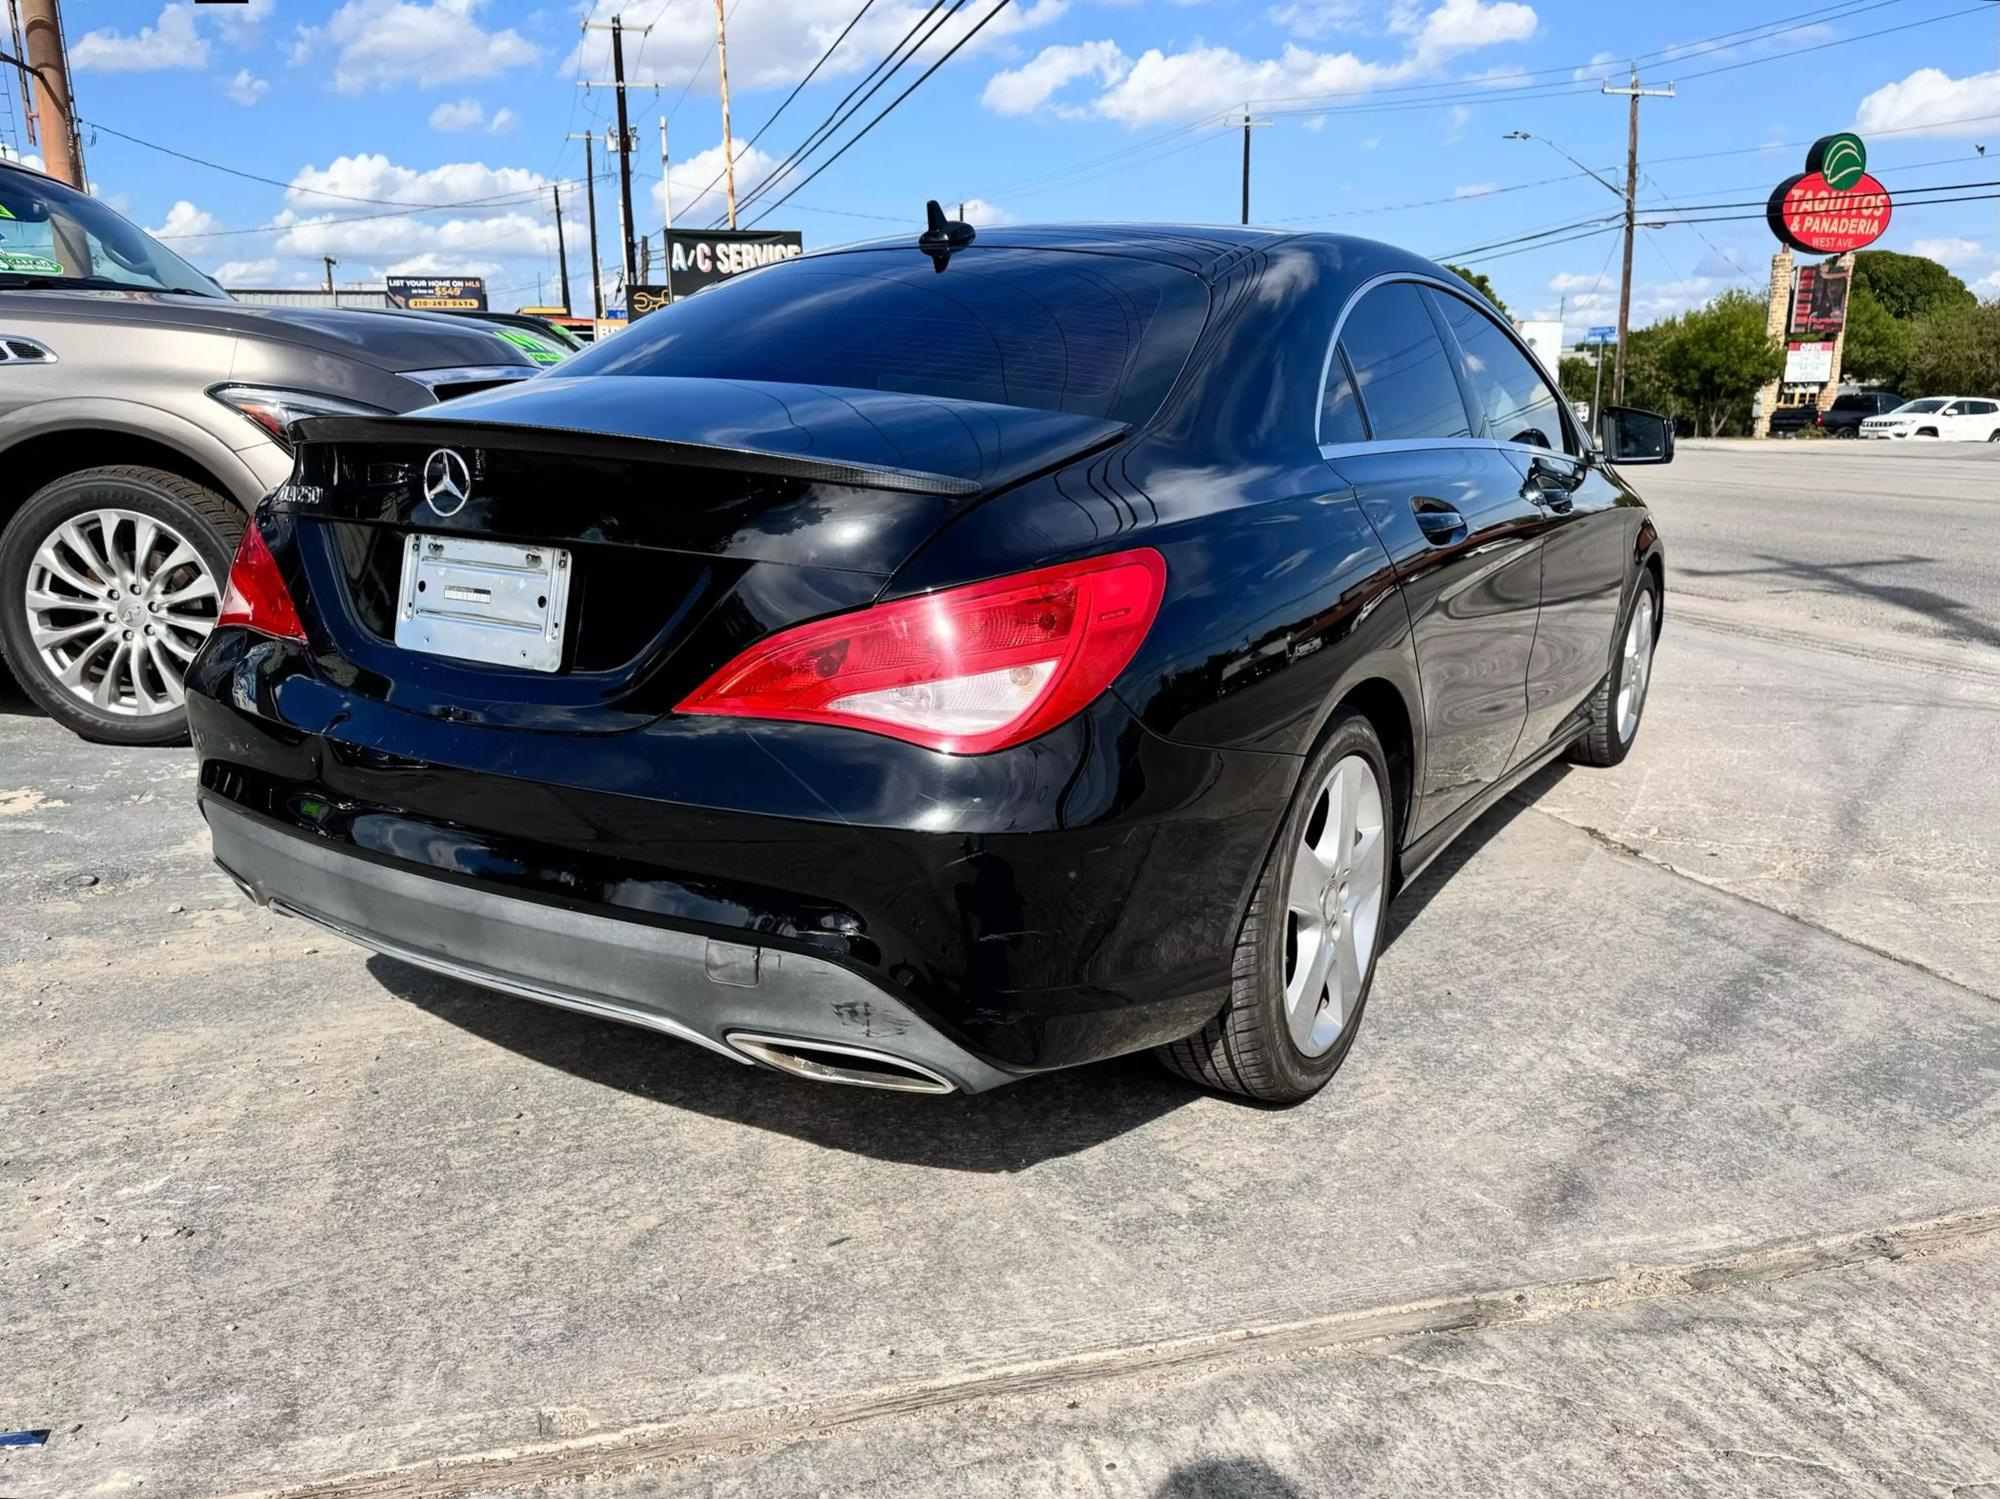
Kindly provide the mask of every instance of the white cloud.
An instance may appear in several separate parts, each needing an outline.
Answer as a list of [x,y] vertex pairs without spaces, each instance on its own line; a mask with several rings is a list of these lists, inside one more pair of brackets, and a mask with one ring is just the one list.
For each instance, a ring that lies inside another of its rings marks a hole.
[[1044,106],[1055,92],[1079,77],[1094,76],[1105,86],[1116,82],[1129,70],[1130,62],[1114,41],[1102,40],[1078,44],[1048,46],[1020,68],[998,72],[989,79],[982,94],[982,104],[1001,115],[1024,115]]
[[222,227],[213,215],[199,208],[190,200],[180,199],[172,205],[163,224],[149,231],[154,237],[166,240],[209,234]]
[[[855,14],[855,0],[763,0],[742,6],[729,22],[729,55],[732,90],[790,86],[815,64]],[[699,69],[713,84],[715,21],[713,4],[671,3],[667,0],[593,0],[588,20],[605,23],[621,12],[627,27],[654,26],[642,44],[628,31],[624,46],[628,81],[682,87]],[[877,0],[817,75],[816,82],[862,73],[890,50],[932,7],[917,0]],[[1005,45],[1007,39],[1051,23],[1066,12],[1069,0],[1015,0],[958,53],[955,62]],[[911,77],[966,35],[993,8],[982,1],[957,10],[920,46]],[[609,32],[587,30],[558,69],[563,78],[611,78]],[[873,102],[879,105],[894,95],[886,89]],[[927,36],[930,20],[917,35]]]
[[494,112],[488,124],[488,134],[500,134],[510,132],[518,127],[518,115],[510,108],[503,106]]
[[1273,23],[1298,36],[1315,39],[1339,32],[1361,29],[1379,8],[1362,0],[1291,0],[1271,8],[1268,14]]
[[338,92],[352,94],[404,84],[429,87],[489,76],[536,61],[541,50],[512,28],[488,32],[475,19],[485,0],[437,0],[428,4],[405,0],[347,0],[321,28],[300,27],[291,54],[294,65],[315,61],[329,48],[335,51],[333,83]]
[[977,227],[995,227],[1014,222],[1014,216],[1002,208],[982,198],[965,199],[962,205],[954,205],[954,211],[959,212],[964,222]]
[[548,178],[525,168],[489,167],[483,163],[453,163],[422,171],[396,165],[380,153],[338,157],[324,169],[307,165],[294,175],[285,193],[292,215],[334,212],[349,216],[357,211],[353,206],[329,208],[341,198],[377,201],[414,206],[463,205],[470,201],[512,196],[517,202],[493,205],[489,211],[502,212],[519,205],[520,197],[547,188]]
[[1588,64],[1574,69],[1571,76],[1573,81],[1595,80],[1603,77],[1607,67],[1623,60],[1617,53],[1601,51],[1593,53]]
[[1977,241],[1969,238],[1953,236],[1917,239],[1911,247],[1912,253],[1949,265],[1962,265],[1982,261],[1985,257],[1984,247]]
[[427,251],[387,265],[384,275],[437,275],[490,276],[502,268],[498,262],[467,260],[461,257],[442,255],[434,251]]
[[210,274],[226,288],[265,285],[279,274],[279,262],[274,258],[227,261],[216,267]]
[[1474,198],[1489,195],[1496,191],[1497,184],[1490,182],[1476,182],[1455,187],[1453,191],[1454,198]]
[[445,253],[455,266],[462,265],[467,254],[541,257],[554,254],[557,239],[548,208],[539,207],[484,217],[459,217],[436,222],[411,216],[341,222],[343,216],[335,215],[295,220],[274,246],[281,254],[300,257],[334,256],[339,258],[413,256],[429,252]]
[[1472,116],[1471,110],[1464,105],[1453,105],[1448,112],[1446,133],[1445,137],[1446,143],[1454,143],[1462,139],[1464,131]]
[[[994,75],[983,101],[999,113],[1020,113],[1049,104],[1064,86],[1091,75],[1103,86],[1085,110],[1073,105],[1055,106],[1072,113],[1093,113],[1134,127],[1227,112],[1245,103],[1357,93],[1422,75],[1454,55],[1534,35],[1539,23],[1534,9],[1515,0],[1445,0],[1427,10],[1413,0],[1398,0],[1389,10],[1388,29],[1405,40],[1403,56],[1385,61],[1367,60],[1350,51],[1321,52],[1289,42],[1275,58],[1250,58],[1227,47],[1198,43],[1173,54],[1154,47],[1131,61],[1109,41],[1046,48],[1025,65]],[[1463,128],[1463,111],[1455,111],[1453,129]]]
[[71,46],[68,59],[74,70],[134,71],[206,66],[209,46],[196,28],[194,11],[186,4],[168,4],[162,9],[155,24],[130,35],[107,28],[88,32]]
[[8,143],[0,142],[0,159],[21,163],[38,171],[47,170],[44,159],[40,152],[23,153]]
[[268,82],[254,75],[246,68],[238,71],[224,86],[224,93],[235,103],[246,106],[252,106],[259,102],[269,88]]
[[1855,127],[1864,134],[1894,130],[1923,135],[1967,137],[1991,132],[1994,121],[1967,117],[2000,115],[2000,69],[1954,79],[1938,68],[1922,68],[1898,82],[1887,84],[1864,97],[1857,109]]
[[478,129],[486,123],[486,110],[478,100],[466,98],[441,103],[432,110],[429,117],[429,125],[434,130],[454,132]]
[[[726,214],[727,198],[723,174],[724,152],[720,142],[683,160],[674,160],[670,173],[674,223],[684,227],[702,227]],[[735,186],[740,201],[771,172],[779,160],[758,148],[737,143],[734,170]],[[654,182],[651,189],[652,218],[663,223],[665,202],[661,182]],[[773,201],[805,174],[795,172],[762,201]],[[615,234],[615,211],[599,234]],[[607,264],[621,256],[605,253]]]

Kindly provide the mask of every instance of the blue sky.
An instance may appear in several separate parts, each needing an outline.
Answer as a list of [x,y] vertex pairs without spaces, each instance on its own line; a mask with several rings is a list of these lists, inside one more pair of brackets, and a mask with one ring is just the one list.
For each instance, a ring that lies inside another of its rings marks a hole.
[[[1573,0],[1014,0],[868,137],[764,221],[819,246],[917,228],[926,196],[966,202],[975,220],[1136,219],[1235,222],[1242,133],[1222,122],[1249,100],[1254,117],[1253,221],[1371,235],[1442,256],[1569,225],[1550,240],[1471,254],[1517,314],[1565,314],[1573,332],[1614,314],[1617,240],[1592,223],[1619,205],[1554,148],[1617,179],[1623,172],[1625,108],[1597,85],[1636,55],[1647,83],[1675,81],[1679,97],[1643,105],[1642,204],[1744,203],[1802,166],[1803,142],[1832,129],[1860,128],[1890,189],[2000,179],[2000,5],[1990,0],[1684,0],[1672,6]],[[238,285],[318,284],[321,253],[338,256],[342,284],[378,283],[383,271],[483,273],[504,308],[554,296],[555,247],[547,184],[563,182],[576,304],[589,301],[577,130],[605,131],[613,100],[576,80],[609,77],[608,38],[578,23],[624,10],[630,75],[652,87],[636,90],[635,217],[643,231],[660,227],[659,117],[670,116],[676,222],[701,226],[722,213],[713,0],[590,0],[588,7],[506,0],[257,0],[245,5],[69,0],[64,13],[95,190],[199,264]],[[817,77],[752,148],[746,142],[856,13],[862,0],[730,0],[729,57],[739,190],[754,188],[929,8],[911,0],[875,0]],[[1643,324],[1736,284],[1761,285],[1774,244],[1759,219],[1647,230],[1635,260],[1635,320]],[[1934,254],[1989,294],[2000,294],[2000,201],[1901,206],[1884,246]],[[835,140],[844,139],[992,9],[993,0],[968,0]],[[616,185],[598,190],[602,259],[615,261]],[[251,180],[161,154],[113,131],[270,180]],[[16,97],[0,131],[24,152]]]

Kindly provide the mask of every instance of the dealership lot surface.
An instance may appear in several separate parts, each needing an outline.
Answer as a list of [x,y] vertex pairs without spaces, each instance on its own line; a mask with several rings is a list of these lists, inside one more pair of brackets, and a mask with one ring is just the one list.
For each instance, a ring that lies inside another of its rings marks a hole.
[[462,988],[249,908],[209,864],[188,755],[80,746],[0,687],[0,1171],[0,1429],[50,1427],[46,1448],[0,1452],[0,1496],[294,1492],[363,1495],[773,1493],[1230,1495],[1602,1492],[1946,1494],[2000,1483],[1991,1309],[2000,1293],[2000,697],[2000,447],[1689,446],[1671,469],[1635,472],[1669,541],[1668,624],[1642,744],[1619,771],[1549,771],[1481,823],[1402,903],[1355,1056],[1319,1101],[1280,1113],[1194,1093],[1140,1058],[961,1100],[818,1089],[649,1035]]

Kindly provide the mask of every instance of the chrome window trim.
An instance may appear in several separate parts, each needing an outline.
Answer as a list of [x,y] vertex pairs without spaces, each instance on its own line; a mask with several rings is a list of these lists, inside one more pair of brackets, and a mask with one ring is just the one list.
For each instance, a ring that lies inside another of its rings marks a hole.
[[[1566,435],[1576,437],[1581,452],[1575,453],[1484,437],[1437,439],[1408,439],[1357,444],[1319,444],[1321,419],[1332,359],[1349,316],[1362,297],[1380,286],[1401,282],[1426,286],[1467,303],[1473,310],[1492,316],[1462,288],[1453,288],[1448,282],[1427,273],[1410,271],[1389,271],[1367,279],[1351,293],[1337,317],[1326,347],[1314,409],[1314,438],[1324,455],[1330,447],[1351,453],[1367,451],[1392,451],[1421,446],[1452,446],[1485,445],[1511,451],[1562,457],[1579,466],[1586,466],[1597,448],[1576,422],[1559,385],[1535,353],[1504,320],[1495,321],[1543,379],[1555,398]],[[1358,386],[1354,395],[1365,415],[1366,407]]]

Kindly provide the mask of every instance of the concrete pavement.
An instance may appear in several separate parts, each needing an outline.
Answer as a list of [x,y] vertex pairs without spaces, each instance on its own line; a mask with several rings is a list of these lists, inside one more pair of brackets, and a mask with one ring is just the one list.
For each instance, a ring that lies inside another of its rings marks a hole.
[[[1668,627],[1642,744],[1618,771],[1549,771],[1481,823],[1401,904],[1355,1055],[1319,1101],[1281,1113],[1196,1094],[1139,1058],[969,1099],[921,1100],[809,1087],[660,1039],[446,983],[248,908],[208,865],[185,754],[84,749],[0,695],[0,992],[6,995],[0,1162],[15,1208],[0,1226],[0,1427],[51,1426],[47,1448],[0,1452],[0,1493],[670,1494],[675,1493],[1251,1494],[1590,1491],[1940,1494],[2000,1482],[1995,1355],[1978,1319],[2000,1291],[2000,1022],[1993,744],[2000,650],[1980,636],[1994,607],[1939,545],[1898,586],[1953,600],[1948,631],[1825,559],[1908,552],[1903,530],[1859,540],[1886,479],[1977,525],[2000,504],[2000,468],[1828,470],[1855,450],[1805,443],[1753,457],[1766,488],[1736,496],[1746,458],[1697,450],[1640,477],[1671,544]],[[1811,588],[1744,567],[1773,546],[1767,517],[1800,483],[1851,496],[1796,539]]]

